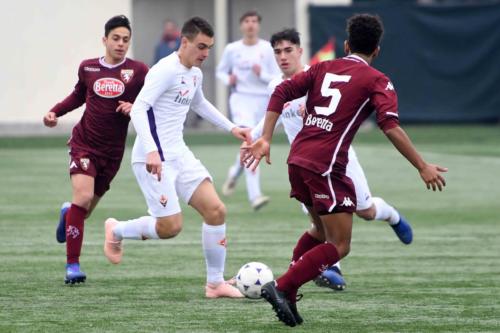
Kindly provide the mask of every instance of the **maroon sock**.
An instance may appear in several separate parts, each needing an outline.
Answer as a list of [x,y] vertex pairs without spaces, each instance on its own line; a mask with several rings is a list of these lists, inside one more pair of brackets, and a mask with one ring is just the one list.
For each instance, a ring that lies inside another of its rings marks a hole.
[[298,261],[300,257],[313,248],[318,245],[323,243],[315,238],[306,231],[299,239],[293,251],[293,254],[290,266],[291,265]]
[[304,254],[286,273],[276,280],[278,290],[286,292],[290,301],[294,302],[296,293],[297,291],[302,285],[318,276],[325,268],[336,263],[340,259],[336,247],[330,243],[325,243],[316,246]]
[[84,227],[84,220],[87,213],[87,210],[79,206],[72,204],[66,215],[66,240],[67,262],[69,264],[75,263],[79,263],[79,258],[81,251],[83,239]]

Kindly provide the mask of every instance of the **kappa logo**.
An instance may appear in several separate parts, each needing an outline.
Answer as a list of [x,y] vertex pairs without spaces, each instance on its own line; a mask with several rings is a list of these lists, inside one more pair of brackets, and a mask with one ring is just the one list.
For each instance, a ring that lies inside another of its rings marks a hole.
[[75,161],[72,160],[70,164],[70,169],[77,168],[78,168],[77,163],[76,165]]
[[85,66],[84,69],[84,71],[93,72],[100,72],[100,68],[92,67]]
[[326,194],[314,194],[314,197],[318,199],[330,199],[330,196]]
[[226,238],[224,238],[218,242],[219,244],[220,245],[224,247],[227,247],[227,243]]
[[129,83],[132,78],[134,74],[134,70],[132,69],[122,69],[120,73],[120,76],[123,82],[128,83]]
[[80,234],[80,233],[79,229],[71,225],[67,227],[66,233],[66,237],[71,237],[72,239],[76,239]]
[[115,98],[120,96],[125,92],[125,87],[123,82],[115,78],[102,78],[95,81],[93,87],[94,92],[99,96],[105,98]]
[[81,158],[80,161],[80,165],[83,170],[86,171],[88,170],[90,163],[90,162],[89,158]]
[[386,90],[393,90],[394,92],[394,87],[392,83],[390,82],[389,81],[385,89]]
[[166,207],[166,205],[168,201],[168,200],[167,196],[163,195],[161,195],[159,200],[160,204],[164,207]]
[[354,206],[354,204],[350,198],[348,197],[344,197],[344,199],[341,205],[339,206],[349,207]]

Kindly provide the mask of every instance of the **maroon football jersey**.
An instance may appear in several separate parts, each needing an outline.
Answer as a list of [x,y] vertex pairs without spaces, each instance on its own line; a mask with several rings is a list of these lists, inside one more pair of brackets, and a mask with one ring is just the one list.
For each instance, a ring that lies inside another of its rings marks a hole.
[[120,101],[133,103],[143,85],[148,68],[144,63],[127,58],[120,64],[114,66],[104,63],[103,58],[87,59],[81,63],[78,72],[78,81],[73,92],[61,102],[55,105],[51,110],[59,117],[73,110],[86,103],[86,108],[80,121],[73,129],[70,141],[70,146],[89,151],[99,156],[114,158],[122,158],[125,147],[125,142],[130,118],[116,111]]
[[344,174],[348,160],[348,149],[361,123],[375,110],[377,122],[382,131],[386,131],[399,125],[398,116],[397,95],[391,82],[385,75],[367,64],[361,57],[351,55],[344,58],[323,62],[313,66],[307,71],[302,72],[290,80],[286,80],[276,87],[268,106],[268,110],[281,113],[284,103],[298,98],[307,94],[306,111],[303,121],[303,127],[293,142],[288,160],[288,164],[294,164],[320,174],[325,175],[333,171]]

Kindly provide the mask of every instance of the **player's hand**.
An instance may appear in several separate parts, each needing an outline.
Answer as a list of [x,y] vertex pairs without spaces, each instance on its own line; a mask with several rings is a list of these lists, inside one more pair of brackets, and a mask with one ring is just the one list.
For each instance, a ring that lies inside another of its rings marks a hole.
[[251,130],[250,128],[238,127],[234,127],[231,131],[232,135],[238,139],[239,139],[245,142],[249,145],[251,145],[252,141]]
[[233,74],[230,74],[229,77],[229,85],[231,86],[235,86],[237,81],[237,76]]
[[158,181],[161,181],[162,167],[162,162],[158,151],[154,151],[147,154],[146,164],[146,168],[148,172],[154,175],[157,175]]
[[447,172],[448,170],[447,168],[432,164],[426,164],[419,172],[422,179],[426,185],[427,189],[431,189],[435,192],[438,188],[440,192],[446,186],[446,182],[444,178],[441,174],[443,172]]
[[258,64],[254,64],[252,67],[252,70],[259,78],[261,74],[261,66]]
[[252,144],[247,150],[245,146],[245,149],[240,154],[241,161],[246,167],[251,169],[252,171],[256,170],[261,159],[265,156],[267,164],[271,164],[270,155],[270,143],[263,138],[260,138]]
[[43,121],[45,126],[47,127],[51,127],[51,128],[56,126],[58,121],[57,117],[55,113],[55,112],[50,111],[44,116]]
[[250,146],[245,140],[240,146],[240,164],[241,166],[245,166],[244,164],[244,160],[250,153],[251,144]]
[[116,110],[116,112],[119,112],[128,117],[132,109],[133,104],[128,102],[122,101],[118,101],[119,105]]

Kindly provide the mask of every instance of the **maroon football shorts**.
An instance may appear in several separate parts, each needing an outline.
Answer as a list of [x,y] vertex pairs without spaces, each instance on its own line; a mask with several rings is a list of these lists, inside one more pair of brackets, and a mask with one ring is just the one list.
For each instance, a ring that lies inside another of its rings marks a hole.
[[69,169],[70,175],[77,174],[84,174],[93,177],[95,181],[94,188],[94,194],[101,197],[109,190],[111,182],[117,173],[120,167],[121,159],[114,159],[99,157],[92,153],[78,148],[71,147]]
[[336,173],[332,173],[327,176],[323,176],[301,167],[294,165],[289,165],[289,179],[291,186],[291,190],[290,197],[293,197],[307,206],[312,206],[319,215],[325,215],[344,212],[353,213],[356,211],[356,196],[354,186],[351,179],[345,175]]

